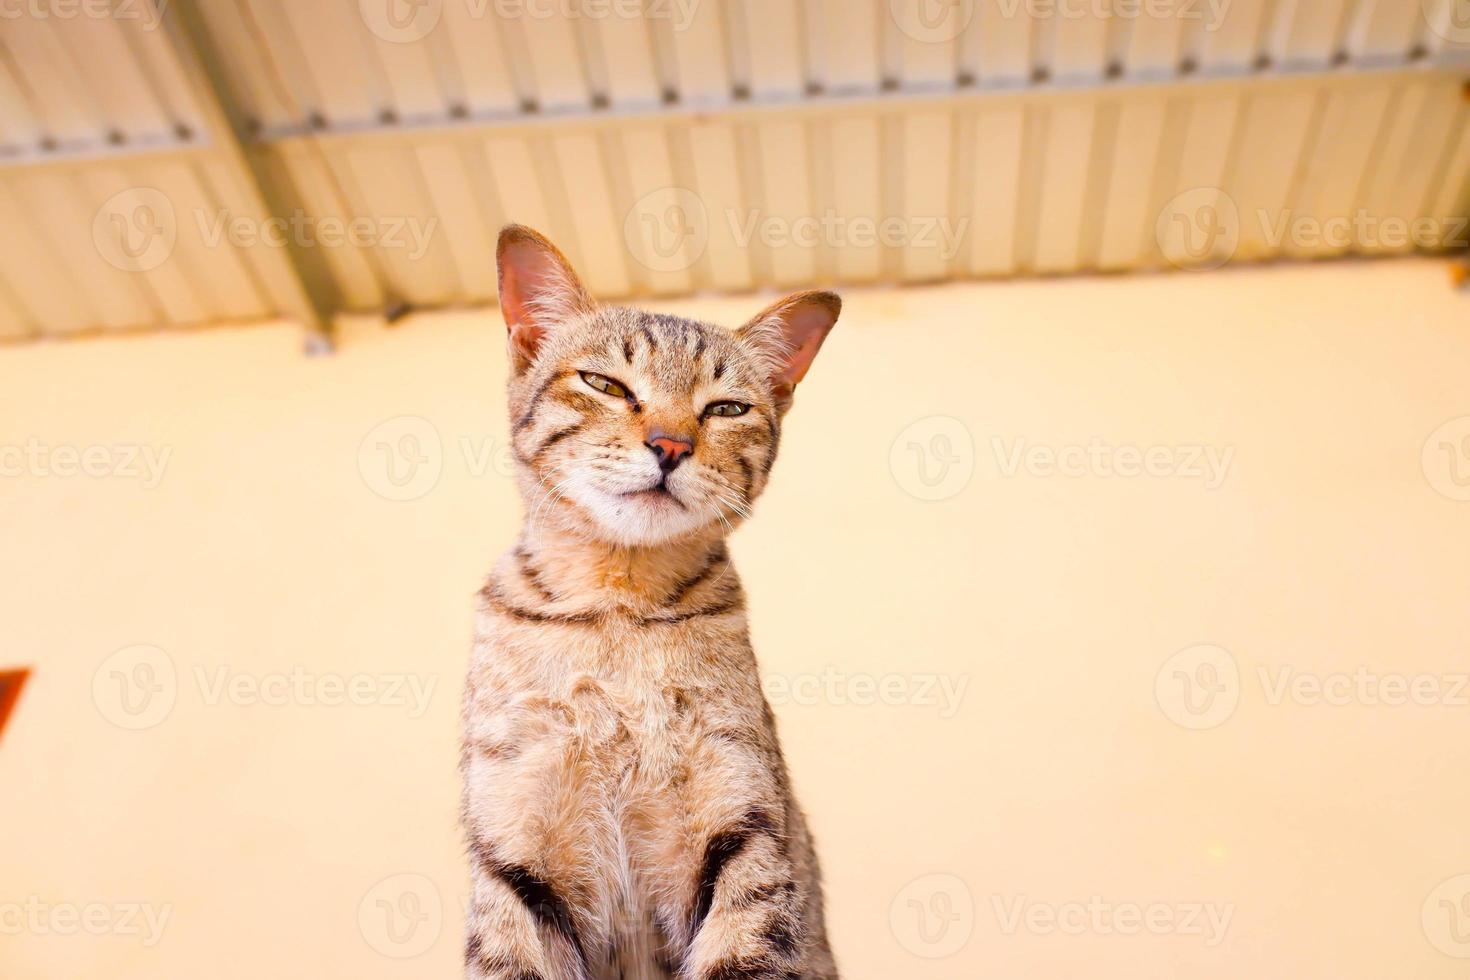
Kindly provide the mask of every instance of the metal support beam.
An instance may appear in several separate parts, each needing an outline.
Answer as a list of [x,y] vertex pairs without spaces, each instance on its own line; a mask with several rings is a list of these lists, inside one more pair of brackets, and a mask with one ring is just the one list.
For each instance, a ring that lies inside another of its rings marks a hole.
[[1340,89],[1359,84],[1366,86],[1437,75],[1470,75],[1470,62],[1458,56],[1442,55],[1401,61],[1379,61],[1350,67],[1286,66],[1263,69],[1196,71],[1180,76],[1107,79],[1062,79],[1018,85],[933,85],[867,92],[822,92],[790,96],[756,96],[734,99],[723,105],[668,103],[622,107],[566,107],[458,113],[434,118],[402,118],[392,122],[347,120],[322,126],[300,125],[263,127],[252,135],[250,145],[265,147],[288,142],[312,141],[326,143],[450,136],[470,131],[493,132],[610,125],[625,122],[663,123],[697,121],[716,118],[723,122],[752,122],[775,116],[819,117],[848,112],[897,112],[911,109],[992,104],[1023,100],[1031,104],[1091,97],[1122,97],[1160,93],[1196,95],[1215,90],[1225,93],[1246,86],[1262,91],[1317,82]]
[[[162,15],[169,40],[204,117],[209,144],[241,175],[240,183],[256,219],[264,223],[271,215],[282,213],[280,202],[270,200],[269,186],[241,144],[238,113],[234,111],[229,89],[195,4],[181,1],[171,5]],[[309,291],[293,245],[280,250],[282,264],[288,267],[287,286],[287,308],[281,312],[298,320],[307,332],[306,350],[313,355],[331,351],[330,327],[332,311]]]

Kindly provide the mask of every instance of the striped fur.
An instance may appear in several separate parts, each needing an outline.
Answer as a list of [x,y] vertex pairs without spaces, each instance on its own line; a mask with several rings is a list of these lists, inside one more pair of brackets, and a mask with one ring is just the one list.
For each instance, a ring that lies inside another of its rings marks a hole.
[[[512,335],[511,436],[528,517],[516,546],[502,557],[481,592],[464,712],[463,819],[470,846],[473,884],[464,974],[477,980],[619,980],[837,977],[824,928],[818,865],[803,814],[796,804],[749,640],[744,595],[724,542],[768,483],[790,394],[792,351],[816,351],[809,337],[782,335],[780,303],[740,331],[626,309],[590,307],[564,258],[531,231],[510,229],[516,252],[502,255],[502,277],[572,292],[570,297],[527,295],[504,307]],[[655,430],[693,441],[694,453],[667,476],[664,493],[647,490],[664,478],[646,442]],[[750,405],[743,416],[701,418],[702,406],[726,399]],[[582,371],[616,379],[630,391],[625,399],[587,385]],[[836,310],[836,296],[815,294],[790,308]],[[547,262],[550,269],[505,268],[524,261]]]

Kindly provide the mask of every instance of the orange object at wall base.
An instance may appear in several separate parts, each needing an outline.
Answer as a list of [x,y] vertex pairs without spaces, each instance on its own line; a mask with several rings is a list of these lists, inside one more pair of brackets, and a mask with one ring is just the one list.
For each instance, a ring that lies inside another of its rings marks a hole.
[[30,674],[29,668],[0,671],[0,737],[3,737],[7,722],[19,698],[21,690]]

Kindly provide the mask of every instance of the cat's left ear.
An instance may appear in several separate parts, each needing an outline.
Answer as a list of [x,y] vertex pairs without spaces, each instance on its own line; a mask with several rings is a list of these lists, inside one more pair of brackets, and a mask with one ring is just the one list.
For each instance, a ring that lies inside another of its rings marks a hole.
[[840,316],[842,299],[834,293],[825,291],[808,291],[789,296],[767,308],[737,331],[737,337],[754,347],[766,362],[779,410],[783,412],[789,408],[795,387],[805,376],[824,341]]
[[547,334],[572,318],[595,309],[595,304],[566,258],[550,241],[536,231],[522,225],[508,225],[500,232],[497,254],[500,307],[509,332],[508,341],[513,370],[518,374],[530,365]]

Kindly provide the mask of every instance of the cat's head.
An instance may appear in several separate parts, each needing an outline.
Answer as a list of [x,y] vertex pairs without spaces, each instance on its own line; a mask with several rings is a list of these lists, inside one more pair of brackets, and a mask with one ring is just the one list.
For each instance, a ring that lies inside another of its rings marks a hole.
[[508,329],[512,445],[530,521],[546,522],[617,545],[649,545],[726,530],[741,521],[765,486],[777,452],[782,420],[793,393],[837,319],[842,302],[834,293],[813,291],[796,294],[773,305],[736,330],[594,302],[563,255],[548,240],[526,227],[510,226],[502,230],[497,253],[501,307]]

